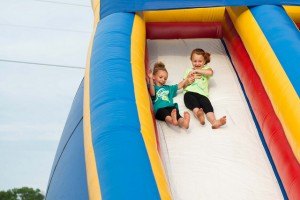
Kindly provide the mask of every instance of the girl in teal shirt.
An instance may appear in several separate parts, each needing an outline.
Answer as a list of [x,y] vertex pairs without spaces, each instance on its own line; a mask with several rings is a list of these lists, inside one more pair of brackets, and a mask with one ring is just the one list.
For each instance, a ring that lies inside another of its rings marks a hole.
[[177,94],[177,90],[182,88],[188,82],[188,78],[186,78],[178,84],[172,85],[165,85],[168,78],[168,73],[163,62],[157,62],[154,66],[153,73],[150,72],[148,75],[150,84],[149,89],[150,94],[152,99],[154,108],[155,118],[159,120],[164,121],[169,124],[187,129],[189,128],[190,115],[188,112],[184,112],[184,117],[181,116],[179,112],[177,103],[173,103],[173,99]]

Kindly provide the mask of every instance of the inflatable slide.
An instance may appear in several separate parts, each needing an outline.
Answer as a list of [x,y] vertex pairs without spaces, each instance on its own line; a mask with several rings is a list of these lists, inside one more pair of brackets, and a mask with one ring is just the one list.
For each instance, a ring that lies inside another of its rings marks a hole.
[[[299,94],[300,90],[300,34],[299,30],[300,4],[297,0],[282,1],[270,0],[267,6],[258,1],[224,1],[212,0],[168,1],[146,0],[135,1],[115,0],[93,0],[92,5],[95,17],[94,28],[87,60],[85,76],[74,99],[56,154],[49,180],[46,199],[110,199],[114,200],[133,199],[220,200],[244,199],[259,200],[300,199],[300,128],[299,124],[300,108]],[[175,84],[182,80],[185,69],[191,65],[189,58],[193,48],[201,48],[211,53],[211,61],[209,65],[214,69],[214,75],[209,81],[210,98],[217,117],[227,115],[227,124],[218,129],[212,129],[208,122],[203,126],[197,121],[183,103],[183,91],[179,90],[175,99],[181,112],[188,111],[191,115],[190,127],[186,130],[168,125],[164,122],[155,120],[147,83],[147,73],[156,61],[164,62],[169,73],[167,84]]]

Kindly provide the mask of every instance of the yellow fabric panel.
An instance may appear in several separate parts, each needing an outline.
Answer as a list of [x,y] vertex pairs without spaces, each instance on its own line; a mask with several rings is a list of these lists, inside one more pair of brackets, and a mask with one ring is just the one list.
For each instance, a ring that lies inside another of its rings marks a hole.
[[283,6],[290,18],[296,23],[300,23],[300,6]]
[[260,77],[266,91],[274,108],[276,114],[281,122],[282,125],[289,143],[299,163],[300,161],[300,140],[299,127],[300,105],[300,100],[296,92],[284,71],[280,63],[263,33],[250,11],[247,7],[228,7],[227,10],[245,46],[257,72]]
[[96,27],[98,22],[100,21],[100,0],[91,0],[92,7],[94,14],[94,27]]
[[145,50],[146,36],[145,23],[139,15],[135,15],[132,33],[131,38],[131,55],[132,73],[134,85],[134,90],[135,96],[141,128],[141,132],[149,157],[155,179],[157,184],[161,199],[171,199],[171,195],[169,187],[167,182],[166,177],[160,157],[157,148],[157,146],[154,125],[150,108],[151,108],[151,103],[148,95],[145,73],[146,75],[144,62],[145,56]]
[[[91,126],[90,111],[90,65],[91,53],[93,45],[93,40],[91,40],[89,46],[85,73],[84,86],[84,105],[83,114],[84,144],[85,162],[86,168],[87,182],[89,198],[91,200],[101,200],[101,193],[96,163],[95,157],[92,140]],[[95,24],[94,29],[92,35],[93,39],[97,28],[97,25],[99,21],[99,11],[100,7],[99,4],[96,3],[92,5],[98,5],[95,7],[94,14]]]
[[143,12],[145,21],[148,22],[222,22],[222,21],[224,17],[225,7],[214,7],[212,8],[204,8],[186,9],[174,10],[152,11],[147,11]]

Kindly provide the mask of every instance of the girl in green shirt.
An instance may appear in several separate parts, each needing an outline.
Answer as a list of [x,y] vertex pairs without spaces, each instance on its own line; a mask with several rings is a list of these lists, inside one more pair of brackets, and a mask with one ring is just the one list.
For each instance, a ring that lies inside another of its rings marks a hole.
[[191,59],[192,67],[187,68],[184,75],[185,79],[191,76],[192,78],[189,85],[185,85],[184,90],[185,91],[184,98],[184,102],[187,108],[193,111],[194,115],[200,122],[203,126],[205,124],[205,120],[204,113],[207,119],[211,124],[213,129],[216,129],[226,124],[226,115],[219,119],[216,119],[213,107],[208,97],[209,94],[208,89],[208,84],[209,78],[213,75],[213,71],[210,67],[206,65],[210,62],[210,53],[206,52],[202,49],[197,48],[192,51],[190,59]]

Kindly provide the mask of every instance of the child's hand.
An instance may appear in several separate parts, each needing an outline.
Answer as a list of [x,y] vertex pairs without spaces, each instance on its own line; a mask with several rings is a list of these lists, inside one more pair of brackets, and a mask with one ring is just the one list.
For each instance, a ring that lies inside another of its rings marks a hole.
[[193,71],[195,70],[193,70],[189,72],[188,77],[189,77],[193,76],[195,72]]
[[201,76],[202,72],[200,68],[200,71],[199,69],[197,70],[192,70],[192,72],[195,76],[196,74],[199,75],[200,74]]
[[193,74],[192,74],[188,76],[187,79],[188,84],[192,84],[195,80],[195,78]]
[[151,69],[149,69],[147,74],[149,78],[149,79],[153,79],[153,74]]
[[199,79],[202,78],[203,73],[204,75],[203,70],[199,69],[201,70],[197,69],[199,70],[192,70],[191,73],[193,74],[193,78],[195,79]]
[[201,79],[202,77],[202,75],[200,74],[195,74],[194,77],[194,79]]

